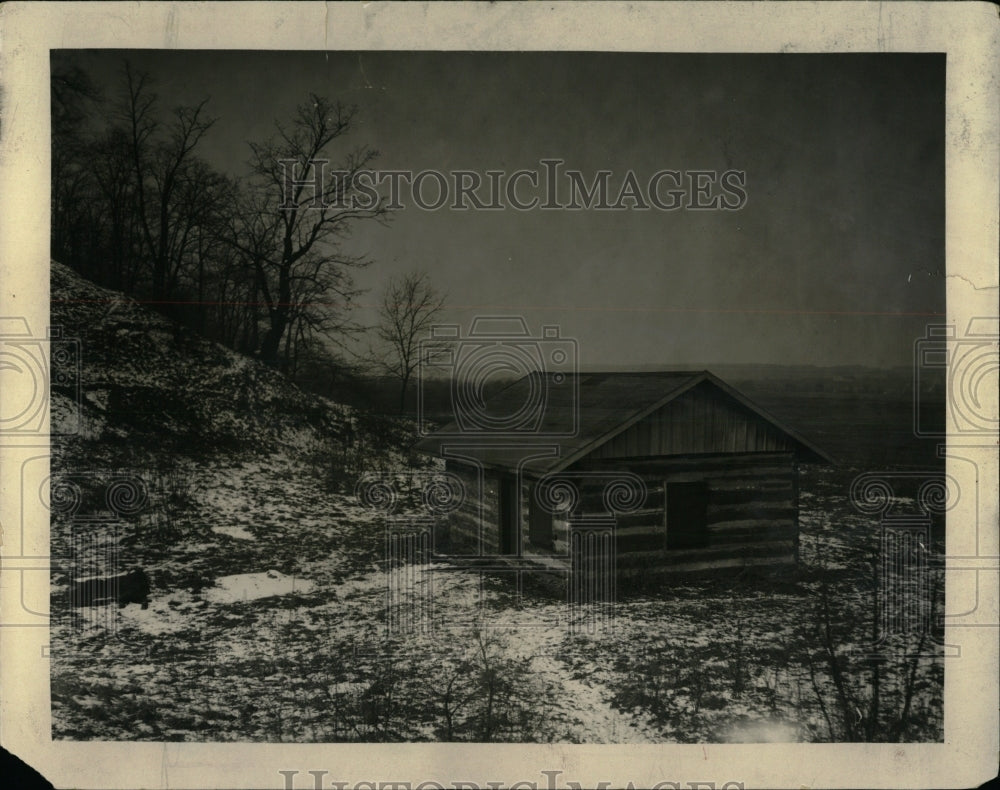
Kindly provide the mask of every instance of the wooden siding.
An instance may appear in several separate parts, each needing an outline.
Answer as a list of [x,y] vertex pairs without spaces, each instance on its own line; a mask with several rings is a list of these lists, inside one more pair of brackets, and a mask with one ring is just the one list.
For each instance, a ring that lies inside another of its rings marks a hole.
[[465,488],[466,496],[461,506],[449,515],[446,528],[436,541],[436,550],[459,556],[486,554],[495,554],[499,552],[499,477],[497,473],[449,461],[446,469],[460,478]]
[[793,440],[773,425],[712,387],[702,383],[675,399],[588,454],[587,459],[627,458],[708,453],[749,453],[788,451],[795,449]]
[[[595,459],[584,465],[595,470],[627,469],[640,475],[646,484],[648,493],[644,505],[634,512],[621,514],[617,518],[616,548],[619,577],[627,579],[682,570],[699,570],[761,564],[795,563],[798,549],[798,506],[797,475],[793,454],[789,453],[675,458],[617,459],[610,464]],[[707,487],[707,540],[705,547],[667,551],[666,546],[665,492],[670,483],[704,481]],[[585,491],[580,504],[580,512],[599,513],[605,508],[599,491]],[[565,528],[565,522],[557,522],[557,526]]]
[[[646,499],[638,510],[617,515],[615,542],[618,576],[624,581],[674,572],[797,562],[798,549],[798,492],[794,453],[778,453],[627,459],[587,459],[576,471],[594,471],[597,484],[583,484],[579,504],[573,513],[552,517],[552,545],[544,547],[531,544],[529,503],[533,492],[527,482],[520,489],[521,541],[524,552],[568,557],[572,548],[571,518],[579,516],[607,515],[602,487],[616,470],[628,470],[642,477],[647,489]],[[478,470],[458,464],[449,464],[449,470],[460,476],[470,495],[448,521],[448,553],[458,556],[500,553],[499,473],[485,470],[480,481]],[[666,550],[666,493],[671,482],[703,481],[706,486],[706,544],[700,548]]]

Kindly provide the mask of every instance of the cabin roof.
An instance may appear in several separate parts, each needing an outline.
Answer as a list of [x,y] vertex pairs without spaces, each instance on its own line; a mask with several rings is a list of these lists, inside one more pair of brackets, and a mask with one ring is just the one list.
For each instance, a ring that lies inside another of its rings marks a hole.
[[[415,449],[428,454],[469,461],[510,471],[522,470],[537,474],[547,474],[563,470],[646,417],[698,385],[705,384],[719,391],[791,439],[801,458],[833,463],[829,455],[708,370],[629,373],[535,373],[521,378],[476,407],[474,427],[496,419],[497,431],[469,432],[455,420],[416,443]],[[527,415],[540,415],[534,424],[504,433],[502,419],[516,413],[524,407]]]

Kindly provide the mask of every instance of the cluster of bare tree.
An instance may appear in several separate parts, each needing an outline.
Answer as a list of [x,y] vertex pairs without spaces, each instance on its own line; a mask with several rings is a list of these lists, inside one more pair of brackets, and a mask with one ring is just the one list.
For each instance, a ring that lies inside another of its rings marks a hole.
[[[351,316],[358,293],[352,273],[370,261],[346,252],[343,240],[357,221],[387,219],[384,202],[368,200],[361,209],[351,199],[354,179],[342,176],[368,167],[378,153],[365,145],[343,154],[342,146],[355,118],[355,109],[312,94],[289,119],[277,119],[273,138],[249,144],[247,171],[238,177],[216,171],[200,154],[214,124],[206,101],[165,111],[149,76],[125,63],[114,96],[101,95],[83,70],[57,67],[52,75],[52,256],[90,279],[126,293],[234,349],[251,354],[297,378],[307,378],[336,358],[336,347],[364,329]],[[293,162],[294,192],[286,196],[286,169]],[[334,159],[340,151],[338,167],[314,168],[312,162]],[[316,201],[311,182],[318,170],[322,200]],[[410,347],[391,342],[388,351]],[[427,280],[416,276],[425,292]],[[402,369],[413,370],[407,357]]]
[[[919,739],[920,726],[930,719],[940,720],[940,713],[930,710],[937,703],[930,691],[943,675],[941,639],[944,630],[941,624],[942,579],[939,572],[926,573],[926,579],[903,578],[904,561],[891,562],[877,554],[868,559],[874,596],[868,617],[869,643],[851,643],[851,632],[858,632],[855,614],[839,601],[825,578],[814,593],[814,611],[810,634],[818,648],[806,653],[810,684],[827,729],[829,740],[848,742],[897,742]],[[886,591],[879,589],[879,576],[887,571],[899,597],[906,599],[901,607],[905,616],[886,610]],[[920,552],[929,553],[931,549],[920,546]]]
[[[354,672],[364,680],[345,686],[323,680],[316,693],[310,694],[308,702],[322,701],[323,738],[331,742],[369,741],[374,742],[420,741],[429,739],[452,742],[542,742],[551,740],[556,731],[547,718],[546,705],[538,703],[546,692],[545,682],[531,671],[532,656],[510,656],[508,640],[498,632],[476,627],[429,672],[425,655],[417,651],[407,654],[396,643],[362,669]],[[302,673],[303,676],[324,678],[324,673]],[[356,655],[347,659],[356,663]]]

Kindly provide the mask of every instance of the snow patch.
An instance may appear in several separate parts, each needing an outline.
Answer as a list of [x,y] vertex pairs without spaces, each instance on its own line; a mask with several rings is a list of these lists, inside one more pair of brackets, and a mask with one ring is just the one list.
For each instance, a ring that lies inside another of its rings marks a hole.
[[221,534],[226,535],[233,538],[247,540],[255,540],[254,536],[244,528],[239,526],[228,526],[218,525],[211,527],[212,531]]
[[79,696],[77,695],[70,698],[79,706],[86,709],[102,707],[104,703],[100,700],[92,695],[84,696]]
[[216,580],[215,587],[205,591],[204,598],[212,603],[232,603],[284,595],[296,592],[308,592],[314,587],[314,583],[308,580],[285,575],[275,570],[270,570],[266,572],[241,574],[223,577]]
[[804,739],[800,735],[799,727],[790,722],[779,719],[761,719],[743,721],[734,725],[724,732],[721,740],[725,743],[789,743],[800,742]]

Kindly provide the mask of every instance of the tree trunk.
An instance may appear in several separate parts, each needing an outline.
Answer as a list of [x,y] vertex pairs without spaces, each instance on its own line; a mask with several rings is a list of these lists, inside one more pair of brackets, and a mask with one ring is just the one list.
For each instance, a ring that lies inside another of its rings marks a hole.
[[262,361],[274,368],[278,368],[280,359],[280,344],[288,327],[291,307],[290,265],[282,265],[279,275],[278,300],[270,308],[270,325],[262,343],[259,355]]
[[283,308],[278,308],[272,311],[270,325],[260,345],[259,357],[265,364],[278,369],[280,358],[279,352],[281,340],[287,325],[287,310]]
[[167,236],[169,229],[169,222],[167,208],[167,196],[163,195],[161,199],[158,222],[159,226],[159,232],[154,263],[153,280],[153,300],[164,300],[167,295],[167,277],[168,263]]
[[408,373],[402,376],[401,381],[399,411],[400,415],[405,414],[406,394],[410,377]]

